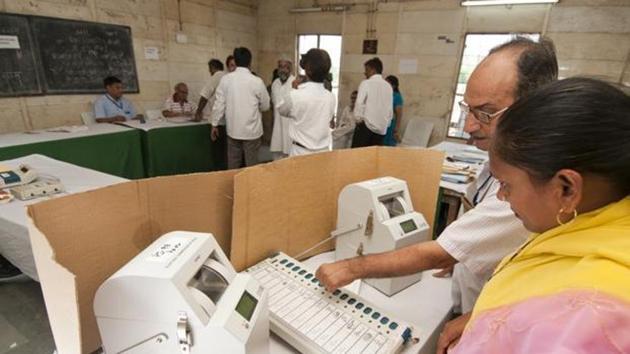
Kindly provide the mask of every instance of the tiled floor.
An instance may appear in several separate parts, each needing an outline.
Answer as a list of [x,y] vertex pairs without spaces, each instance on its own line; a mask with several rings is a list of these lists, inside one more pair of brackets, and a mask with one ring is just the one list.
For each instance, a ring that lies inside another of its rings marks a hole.
[[0,354],[52,354],[55,347],[39,283],[27,278],[0,284]]

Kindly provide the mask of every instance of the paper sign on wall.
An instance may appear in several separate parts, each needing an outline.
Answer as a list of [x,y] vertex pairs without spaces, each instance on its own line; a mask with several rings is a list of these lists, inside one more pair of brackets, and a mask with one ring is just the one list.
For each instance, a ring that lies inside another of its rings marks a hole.
[[150,60],[159,60],[159,48],[155,47],[144,47],[144,55],[145,59]]
[[0,35],[0,49],[20,49],[20,46],[18,36],[6,35]]
[[418,70],[418,64],[417,59],[400,59],[399,63],[399,67],[398,70],[399,74],[416,74]]

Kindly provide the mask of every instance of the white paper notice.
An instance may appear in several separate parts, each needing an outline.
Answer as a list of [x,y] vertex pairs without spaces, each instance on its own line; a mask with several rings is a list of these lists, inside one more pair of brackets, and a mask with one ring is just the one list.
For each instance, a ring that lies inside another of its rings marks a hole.
[[0,35],[0,49],[20,49],[20,46],[18,36],[6,35]]
[[399,74],[416,74],[418,70],[418,64],[417,59],[400,59],[399,64]]
[[144,53],[145,59],[150,60],[159,60],[159,49],[156,47],[144,47]]

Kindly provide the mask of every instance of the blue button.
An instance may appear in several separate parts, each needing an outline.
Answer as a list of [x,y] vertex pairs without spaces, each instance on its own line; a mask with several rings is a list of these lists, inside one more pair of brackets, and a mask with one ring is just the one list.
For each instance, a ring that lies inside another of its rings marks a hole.
[[299,273],[299,275],[304,275],[306,272],[306,270],[300,270]]
[[378,319],[379,316],[380,318],[380,314],[379,312],[375,312],[372,314],[372,318],[374,319]]
[[289,260],[285,259],[282,259],[280,262],[280,264],[284,264]]
[[305,275],[306,280],[307,279],[311,279],[309,278],[313,277],[313,274],[311,273],[309,273]]
[[412,335],[411,330],[408,326],[403,333],[402,336],[403,340],[405,343],[410,339]]
[[293,271],[297,271],[301,269],[300,268],[299,266],[296,266],[292,268]]
[[380,321],[381,324],[385,325],[387,324],[389,320],[388,317],[382,317]]
[[356,308],[360,310],[360,309],[364,307],[364,304],[360,302],[358,303],[356,304],[358,305],[355,305]]
[[363,312],[366,314],[368,314],[372,311],[371,307],[366,307]]
[[398,328],[398,324],[395,322],[391,322],[389,326],[390,329],[393,330],[397,329]]
[[350,298],[348,301],[349,304],[352,305],[356,302],[356,299],[354,298]]

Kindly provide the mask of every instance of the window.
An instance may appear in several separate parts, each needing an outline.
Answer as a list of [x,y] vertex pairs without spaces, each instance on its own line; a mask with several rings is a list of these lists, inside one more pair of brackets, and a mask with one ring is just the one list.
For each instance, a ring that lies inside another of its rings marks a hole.
[[[298,62],[301,55],[304,54],[313,48],[319,48],[327,51],[331,59],[332,87],[332,91],[335,96],[337,102],[338,102],[339,80],[340,71],[341,49],[342,37],[338,35],[307,34],[309,35],[298,35]],[[303,75],[305,73],[298,65],[299,73]]]
[[463,131],[466,116],[462,116],[458,104],[463,98],[468,78],[474,69],[489,52],[494,47],[510,40],[518,35],[538,41],[540,34],[522,34],[467,34],[465,40],[465,45],[462,57],[458,78],[457,85],[454,97],[448,132],[448,137],[465,139],[469,139],[469,135]]

